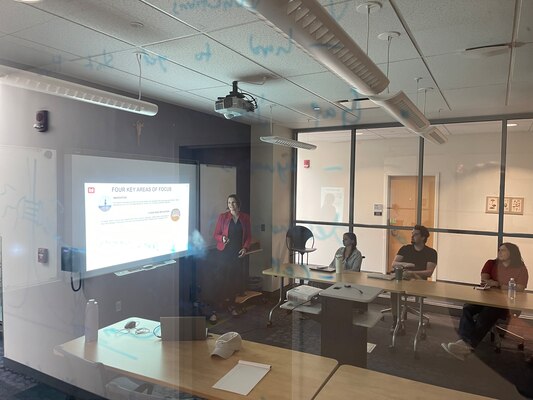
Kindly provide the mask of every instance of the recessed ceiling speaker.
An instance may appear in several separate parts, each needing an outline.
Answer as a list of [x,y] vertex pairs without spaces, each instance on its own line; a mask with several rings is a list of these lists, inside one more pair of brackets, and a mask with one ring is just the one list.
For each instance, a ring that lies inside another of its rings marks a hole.
[[48,129],[48,111],[46,110],[40,110],[36,112],[35,123],[33,126],[38,132],[46,132]]

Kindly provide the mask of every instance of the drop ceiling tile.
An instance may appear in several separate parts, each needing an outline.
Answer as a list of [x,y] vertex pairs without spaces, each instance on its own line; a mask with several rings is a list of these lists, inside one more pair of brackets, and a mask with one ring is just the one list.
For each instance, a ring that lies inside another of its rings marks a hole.
[[158,44],[145,47],[150,51],[169,59],[178,64],[219,80],[229,83],[235,80],[241,80],[244,78],[252,76],[266,76],[271,75],[268,70],[253,62],[241,56],[232,50],[225,47],[210,38],[203,36],[197,36]]
[[148,0],[149,3],[180,20],[185,21],[200,31],[207,32],[243,24],[254,21],[258,19],[255,15],[238,5],[237,1],[227,1],[213,0],[201,1],[179,0],[171,2],[167,0]]
[[521,3],[522,5],[520,19],[518,29],[517,41],[522,42],[533,42],[533,1],[522,1]]
[[362,97],[345,82],[334,74],[331,72],[327,71],[318,73],[295,76],[288,78],[290,80],[314,93],[318,93],[322,96],[332,101],[351,99]]
[[102,59],[102,61],[108,64],[112,64],[113,52],[124,50],[133,46],[125,43],[87,28],[82,27],[74,23],[63,20],[55,19],[40,25],[16,33],[18,37],[44,45],[84,57],[94,56]]
[[[173,87],[179,90],[188,90],[209,87],[223,86],[225,83],[176,64],[162,56],[148,52],[141,54],[141,73],[144,80],[149,80]],[[113,54],[113,67],[120,70],[127,72],[135,76],[139,76],[139,65],[137,61],[137,56],[134,52],[128,51]]]
[[5,36],[0,38],[0,59],[7,60],[16,63],[38,68],[44,68],[49,71],[60,73],[63,62],[72,58],[73,55],[62,51],[11,36]]
[[513,83],[526,82],[533,83],[533,43],[530,43],[514,49],[515,53],[513,76]]
[[0,23],[1,31],[7,33],[14,33],[33,26],[41,24],[54,18],[52,15],[43,12],[27,4],[16,2],[12,0],[0,0]]
[[477,115],[486,114],[487,109],[492,108],[500,108],[504,106],[506,88],[506,84],[494,84],[496,85],[463,88],[444,90],[444,94],[450,103],[453,111],[462,111],[467,113],[470,112],[470,115]]
[[514,1],[488,0],[397,0],[398,8],[411,30],[424,55],[427,56],[457,52],[472,47],[507,43],[511,41],[514,6]]
[[442,89],[456,89],[464,87],[472,87],[505,83],[507,79],[509,56],[506,54],[485,58],[473,59],[456,54],[447,54],[438,56],[428,57],[427,62],[437,81]]
[[259,64],[266,66],[275,73],[281,76],[289,76],[326,71],[324,67],[298,48],[292,40],[284,36],[271,27],[261,22],[257,22],[234,28],[230,28],[211,33],[212,37],[219,41],[228,47]]
[[511,106],[517,110],[516,112],[527,112],[529,113],[533,112],[533,82],[531,81],[529,82],[515,82],[511,85],[511,89],[509,99],[509,106]]
[[[39,3],[38,7],[62,16],[68,20],[117,38],[134,45],[140,46],[146,44],[174,38],[187,36],[197,33],[197,31],[170,16],[139,1],[125,0],[102,1],[96,0],[88,0],[73,3],[66,0],[55,0]],[[132,26],[131,22],[140,22],[144,25],[140,27]],[[68,12],[63,8],[68,6]]]

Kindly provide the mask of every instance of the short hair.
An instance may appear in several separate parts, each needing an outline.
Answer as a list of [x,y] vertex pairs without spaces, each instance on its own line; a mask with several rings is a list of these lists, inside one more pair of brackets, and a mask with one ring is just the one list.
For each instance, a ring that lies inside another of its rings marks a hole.
[[425,226],[421,225],[415,225],[413,228],[413,230],[418,230],[423,238],[424,238],[424,243],[426,243],[430,235],[429,231]]
[[357,235],[356,237],[355,233],[351,232],[347,232],[343,234],[343,236],[345,235],[349,237],[354,243],[354,246],[357,246]]
[[500,245],[497,247],[505,246],[509,252],[510,254],[510,265],[514,267],[520,267],[524,265],[525,265],[521,255],[521,253],[517,245],[514,244],[509,242],[505,242]]
[[236,203],[239,208],[241,207],[241,203],[240,198],[236,195],[238,194],[232,194],[228,195],[227,199],[228,201],[231,197],[232,198],[234,199]]

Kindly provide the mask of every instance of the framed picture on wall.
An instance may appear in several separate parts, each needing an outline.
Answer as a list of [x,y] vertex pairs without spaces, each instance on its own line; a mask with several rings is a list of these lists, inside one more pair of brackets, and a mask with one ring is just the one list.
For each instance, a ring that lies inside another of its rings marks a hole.
[[498,213],[499,205],[499,198],[496,196],[487,196],[486,199],[486,207],[485,212],[488,213]]
[[509,200],[510,208],[508,212],[510,214],[519,215],[523,215],[524,198],[522,197],[510,197]]

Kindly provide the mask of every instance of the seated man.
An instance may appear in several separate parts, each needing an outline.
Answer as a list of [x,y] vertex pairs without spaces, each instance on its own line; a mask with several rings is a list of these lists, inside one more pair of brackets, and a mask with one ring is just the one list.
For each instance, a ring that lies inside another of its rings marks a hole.
[[[471,353],[500,318],[506,319],[509,313],[508,309],[485,306],[481,305],[465,304],[463,307],[463,313],[460,320],[459,333],[460,338],[457,342],[443,343],[441,345],[445,351],[457,358],[463,360]],[[481,272],[481,283],[485,285],[503,290],[507,290],[510,279],[514,277],[517,291],[523,291],[527,285],[528,279],[528,271],[522,259],[519,247],[511,243],[504,243],[499,246],[497,259],[487,261],[484,266]]]
[[[388,272],[392,272],[395,267],[404,267],[403,275],[405,279],[423,279],[425,280],[431,276],[437,264],[437,252],[432,248],[425,245],[430,235],[428,229],[421,225],[415,225],[411,235],[411,244],[400,248]],[[391,306],[393,318],[393,324],[390,331],[393,332],[398,318],[396,306],[397,302],[397,294],[391,293]]]

